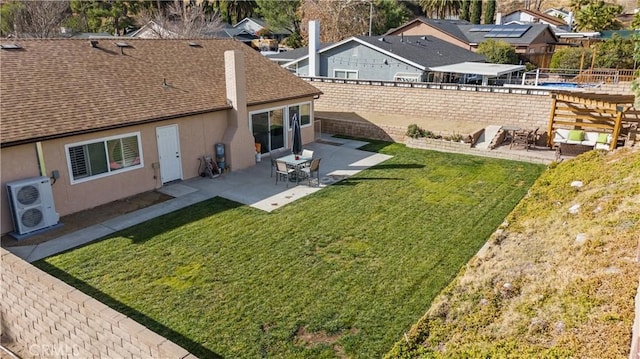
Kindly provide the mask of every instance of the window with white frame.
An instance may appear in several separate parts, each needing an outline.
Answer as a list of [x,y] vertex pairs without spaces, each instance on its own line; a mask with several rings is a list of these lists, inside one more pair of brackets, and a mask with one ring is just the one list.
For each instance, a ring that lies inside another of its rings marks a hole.
[[334,70],[334,78],[357,79],[358,77],[358,72],[354,70],[336,70],[338,69]]
[[290,106],[288,108],[289,128],[291,129],[293,124],[292,121],[293,116],[296,115],[300,122],[301,127],[307,126],[311,124],[311,118],[310,109],[311,107],[309,103],[305,103],[307,104],[302,104]]
[[70,174],[73,183],[83,182],[92,178],[103,177],[114,173],[137,168],[142,167],[141,156],[142,152],[139,132],[124,135],[111,137],[71,144],[65,146]]

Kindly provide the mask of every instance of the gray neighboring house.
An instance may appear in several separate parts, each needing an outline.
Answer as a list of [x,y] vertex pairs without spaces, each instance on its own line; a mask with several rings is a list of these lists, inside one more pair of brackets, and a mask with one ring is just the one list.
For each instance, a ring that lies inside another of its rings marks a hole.
[[359,36],[349,38],[333,44],[319,44],[317,55],[317,72],[310,71],[309,60],[310,55],[309,48],[303,48],[278,54],[271,55],[267,57],[300,76],[324,77],[388,81],[421,82],[426,81],[426,75],[431,67],[441,66],[465,62],[486,62],[485,57],[468,50],[463,49],[433,36]]

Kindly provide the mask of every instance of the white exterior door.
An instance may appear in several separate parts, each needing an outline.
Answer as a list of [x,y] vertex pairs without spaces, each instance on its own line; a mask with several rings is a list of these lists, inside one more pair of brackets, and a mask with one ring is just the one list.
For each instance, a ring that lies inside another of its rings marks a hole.
[[156,128],[158,152],[159,152],[160,174],[162,183],[165,183],[182,179],[182,174],[180,148],[178,130],[178,125],[171,125]]

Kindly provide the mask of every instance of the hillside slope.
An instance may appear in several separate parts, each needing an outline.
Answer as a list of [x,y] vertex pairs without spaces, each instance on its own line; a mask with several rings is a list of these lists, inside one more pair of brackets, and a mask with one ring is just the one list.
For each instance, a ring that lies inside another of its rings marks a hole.
[[609,153],[591,151],[575,159],[552,166],[541,176],[499,229],[494,233],[485,246],[438,297],[425,315],[387,354],[387,358],[531,357],[628,358],[634,314],[634,303],[640,271],[636,258],[640,236],[640,148],[625,149]]

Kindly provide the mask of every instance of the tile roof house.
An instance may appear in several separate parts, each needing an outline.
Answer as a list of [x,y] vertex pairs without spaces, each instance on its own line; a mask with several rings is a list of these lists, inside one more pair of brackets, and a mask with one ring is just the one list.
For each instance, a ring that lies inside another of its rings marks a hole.
[[546,24],[554,28],[569,31],[571,30],[571,26],[562,18],[533,10],[523,9],[519,9],[502,16],[500,24],[508,24],[512,23],[527,24],[532,24],[536,23],[541,24]]
[[[453,45],[432,36],[360,36],[348,38],[334,44],[320,44],[318,52],[319,59],[317,72],[310,69],[308,48],[296,50],[297,58],[281,65],[300,76],[315,76],[390,81],[424,81],[430,67],[466,62],[485,62],[484,56],[472,52]],[[286,53],[267,56],[274,61],[280,61],[284,57],[293,57]]]
[[477,51],[478,45],[487,39],[491,39],[504,41],[512,45],[523,60],[529,61],[541,67],[547,67],[558,39],[548,25],[544,24],[508,25],[474,25],[462,20],[448,20],[430,19],[423,17],[418,17],[394,29],[389,30],[386,34],[390,36],[395,35],[399,36],[416,35],[430,35],[471,51]]
[[[261,152],[289,145],[290,135],[286,118],[296,112],[303,121],[302,133],[304,144],[314,140],[313,101],[321,94],[319,90],[268,60],[251,48],[237,41],[216,39],[180,40],[119,39],[92,39],[0,40],[0,116],[1,120],[0,147],[2,178],[1,208],[9,208],[5,183],[37,176],[55,177],[52,187],[55,208],[62,216],[160,187],[167,182],[200,176],[200,158],[206,155],[214,157],[216,144],[225,144],[225,167],[237,170],[255,165],[256,142],[261,143]],[[1,217],[1,234],[13,230],[11,215],[5,209]]]

